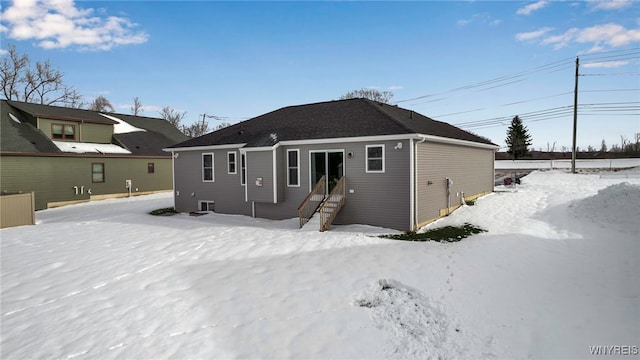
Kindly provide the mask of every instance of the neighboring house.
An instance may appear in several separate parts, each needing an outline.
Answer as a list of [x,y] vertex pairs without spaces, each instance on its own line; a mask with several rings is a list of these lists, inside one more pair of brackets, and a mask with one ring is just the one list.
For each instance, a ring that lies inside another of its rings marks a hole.
[[52,106],[4,100],[0,100],[0,185],[2,193],[35,192],[35,206],[37,210],[73,203],[105,198],[172,190],[172,165],[170,155],[163,151],[165,147],[187,139],[181,132],[168,122],[161,119]]
[[[471,199],[493,191],[494,175],[494,154],[498,146],[486,139],[403,108],[362,99],[350,99],[286,107],[169,147],[174,159],[174,186],[175,208],[179,211],[207,210],[228,214],[241,214],[270,219],[286,219],[300,216],[302,225],[318,207],[328,220],[320,219],[321,230],[326,230],[332,221],[337,224],[366,224],[403,230],[414,230],[450,212],[461,204],[462,198]],[[334,189],[333,196],[325,196]]]

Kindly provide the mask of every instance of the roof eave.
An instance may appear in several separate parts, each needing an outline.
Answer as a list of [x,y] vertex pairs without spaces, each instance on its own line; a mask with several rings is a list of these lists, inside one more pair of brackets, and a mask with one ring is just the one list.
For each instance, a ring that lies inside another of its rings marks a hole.
[[499,149],[498,145],[491,143],[491,144],[459,139],[437,136],[434,135],[418,134],[418,136],[428,142],[444,143],[446,144],[467,146],[495,150]]
[[231,144],[209,145],[202,146],[182,147],[173,147],[163,148],[162,150],[166,152],[187,151],[213,150],[222,149],[243,148],[247,143],[238,143],[236,144]]

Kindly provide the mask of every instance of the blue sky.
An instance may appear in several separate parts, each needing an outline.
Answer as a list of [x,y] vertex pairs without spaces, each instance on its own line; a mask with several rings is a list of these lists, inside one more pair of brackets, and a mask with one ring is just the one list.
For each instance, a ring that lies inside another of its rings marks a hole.
[[[390,102],[477,133],[502,146],[509,120],[518,114],[530,130],[536,150],[556,143],[556,150],[571,147],[573,94],[576,56],[580,56],[578,147],[599,146],[603,138],[609,146],[640,132],[640,1],[561,1],[285,2],[152,1],[1,1],[1,48],[14,43],[19,52],[29,54],[33,61],[47,59],[65,74],[65,83],[74,87],[90,101],[101,94],[109,99],[120,113],[129,113],[133,98],[138,96],[144,107],[143,115],[156,117],[163,106],[187,112],[184,122],[189,125],[205,113],[233,123],[286,106],[338,99],[351,89],[374,88],[395,93]],[[209,119],[212,126],[219,120]]]

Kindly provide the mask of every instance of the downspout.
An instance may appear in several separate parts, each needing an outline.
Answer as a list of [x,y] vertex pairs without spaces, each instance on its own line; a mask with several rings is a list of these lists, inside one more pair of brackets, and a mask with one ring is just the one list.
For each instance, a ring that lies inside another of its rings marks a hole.
[[178,194],[177,189],[176,191],[175,176],[175,164],[176,156],[174,152],[175,151],[171,151],[171,155],[172,173],[172,185],[174,201],[174,211],[175,209],[176,197]]
[[278,203],[278,193],[277,172],[277,148],[279,147],[279,143],[275,145],[272,151],[272,165],[273,187],[273,202],[274,204]]
[[411,149],[411,155],[410,153],[411,161],[411,177],[410,181],[412,206],[411,208],[413,225],[412,223],[412,230],[417,232],[418,222],[418,198],[419,198],[418,194],[417,189],[419,189],[419,185],[417,173],[418,161],[418,154],[417,150],[418,144],[424,143],[427,139],[426,137],[422,137],[419,141],[414,144],[412,139],[410,139]]
[[241,157],[241,178],[242,176],[242,157],[244,157],[245,173],[244,179],[243,179],[245,183],[244,186],[245,198],[245,202],[248,202],[248,160],[246,150],[239,149],[241,150],[239,150]]

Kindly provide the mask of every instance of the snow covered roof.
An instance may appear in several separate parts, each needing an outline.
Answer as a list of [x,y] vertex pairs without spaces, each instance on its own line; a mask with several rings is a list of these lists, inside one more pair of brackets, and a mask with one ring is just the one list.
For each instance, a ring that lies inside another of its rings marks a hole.
[[118,134],[135,132],[140,131],[147,131],[144,129],[138,128],[117,117],[101,113],[99,114],[107,118],[116,122],[118,123],[114,125],[114,134]]
[[[84,153],[127,154],[137,156],[171,156],[161,149],[174,144],[184,141],[189,138],[165,119],[113,113],[103,113],[95,111],[4,100],[0,100],[0,152],[15,153],[47,153],[51,154],[64,153]],[[104,125],[105,135],[110,131],[114,131],[110,143],[104,144],[69,142],[59,141],[55,143],[46,132],[39,128],[38,117],[61,120]]]
[[119,146],[114,144],[88,143],[79,142],[75,142],[53,141],[53,142],[62,152],[83,153],[89,153],[112,154],[131,154],[130,151]]

